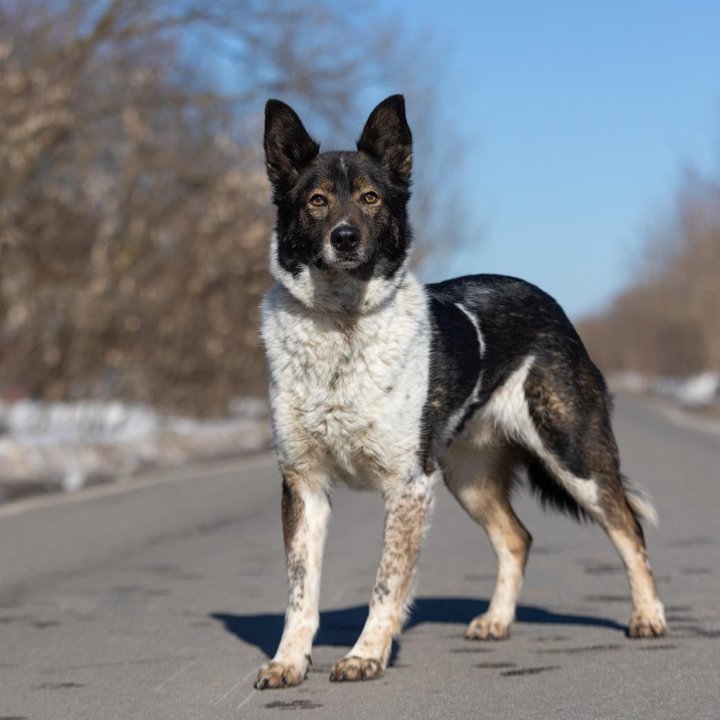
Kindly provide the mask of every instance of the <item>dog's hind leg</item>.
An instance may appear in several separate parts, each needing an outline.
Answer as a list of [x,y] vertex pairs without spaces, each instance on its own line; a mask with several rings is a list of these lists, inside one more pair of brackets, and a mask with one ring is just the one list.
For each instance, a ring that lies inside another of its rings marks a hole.
[[[626,570],[631,591],[633,607],[627,633],[630,638],[637,638],[664,636],[667,631],[663,606],[657,595],[656,585],[650,567],[642,528],[638,519],[642,509],[633,507],[636,503],[632,491],[626,491],[618,472],[606,476],[599,472],[587,480],[564,474],[564,486],[571,488],[572,496],[581,511],[594,520],[604,529],[620,556]],[[529,473],[532,482],[537,483],[542,471],[531,465]],[[647,500],[643,500],[646,511],[650,512]]]
[[664,636],[667,631],[663,605],[658,597],[655,581],[650,568],[643,532],[634,509],[629,505],[622,485],[619,492],[603,501],[603,512],[605,519],[601,524],[620,555],[626,569],[632,596],[633,610],[628,627],[628,637],[635,638]]
[[393,638],[399,634],[406,616],[416,563],[428,523],[431,509],[433,486],[438,473],[416,477],[408,481],[402,481],[386,495],[386,511],[383,548],[370,603],[369,614],[361,635],[350,652],[333,667],[330,677],[331,681],[350,681],[374,679],[381,675],[389,659]]
[[319,601],[321,566],[330,506],[325,484],[321,478],[308,478],[284,469],[283,477],[282,516],[284,540],[286,550],[289,596],[283,633],[278,649],[273,659],[261,667],[254,686],[260,689],[298,685],[304,681],[309,666],[312,641],[319,624]]
[[498,574],[497,583],[487,612],[477,617],[470,622],[465,634],[467,639],[506,639],[513,620],[532,539],[530,534],[516,516],[510,504],[509,497],[515,460],[515,451],[510,445],[490,446],[481,450],[462,440],[457,440],[451,447],[444,460],[445,479],[447,486],[470,516],[485,529],[498,559]]
[[655,514],[650,502],[621,478],[617,445],[610,425],[608,396],[597,377],[587,369],[580,376],[579,392],[582,402],[573,404],[562,400],[570,394],[550,382],[551,375],[538,370],[531,373],[525,387],[529,410],[536,432],[528,434],[526,439],[533,455],[528,466],[528,476],[532,487],[539,492],[543,500],[575,515],[586,515],[596,521],[605,531],[620,555],[627,572],[633,603],[633,609],[627,633],[632,638],[661,636],[667,633],[663,607],[659,599],[649,563],[642,529],[639,523],[641,516],[654,522]]

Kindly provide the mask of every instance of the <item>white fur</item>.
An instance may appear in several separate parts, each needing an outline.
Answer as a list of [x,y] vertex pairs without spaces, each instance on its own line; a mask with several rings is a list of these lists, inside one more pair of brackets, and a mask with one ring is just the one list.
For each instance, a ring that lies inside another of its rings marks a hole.
[[[306,672],[312,637],[317,627],[317,596],[326,516],[323,503],[307,502],[306,498],[325,496],[335,480],[342,480],[352,487],[379,489],[386,498],[387,514],[384,548],[379,573],[384,575],[391,596],[373,605],[366,625],[353,653],[387,664],[393,635],[401,630],[407,592],[427,522],[433,484],[440,472],[427,477],[420,467],[421,422],[428,391],[431,331],[425,290],[411,274],[402,270],[394,281],[369,281],[366,295],[358,296],[353,278],[342,272],[335,277],[305,269],[295,278],[274,264],[273,271],[281,282],[268,293],[262,306],[262,334],[270,367],[270,398],[275,446],[281,468],[304,481],[304,515],[314,531],[301,528],[295,541],[306,544],[302,562],[308,566],[295,610],[291,599],[281,643],[273,662],[301,674]],[[272,663],[260,671],[263,676],[272,672]],[[352,310],[338,311],[351,304]]]
[[270,269],[273,276],[287,291],[290,295],[307,308],[334,315],[340,312],[347,314],[350,310],[357,313],[367,313],[377,309],[390,298],[399,287],[409,276],[407,272],[408,259],[392,278],[375,277],[367,281],[360,280],[341,270],[333,272],[305,265],[295,277],[280,265],[278,258],[278,243],[277,234],[273,233],[270,245]]
[[647,619],[657,627],[664,627],[666,623],[663,604],[658,598],[646,551],[638,546],[629,536],[611,527],[608,531],[609,536],[618,551],[628,572],[628,576],[632,594],[634,613]]
[[658,515],[653,503],[652,499],[645,489],[635,483],[623,478],[623,484],[627,501],[634,513],[640,517],[646,519],[653,527],[658,527]]
[[[392,638],[399,634],[411,604],[413,579],[416,567],[417,555],[428,525],[432,507],[433,487],[442,477],[439,469],[428,475],[419,475],[412,484],[403,484],[402,488],[396,488],[394,497],[388,497],[386,504],[385,540],[378,572],[379,576],[385,563],[392,567],[392,573],[385,581],[390,597],[382,602],[375,602],[375,593],[370,604],[369,613],[362,632],[355,644],[345,657],[379,658],[384,668],[390,656]],[[403,543],[398,545],[391,529],[394,514],[400,524],[410,523],[403,528]],[[402,588],[408,581],[411,589],[406,595]],[[410,528],[412,537],[407,536]]]
[[[428,389],[430,342],[430,327],[425,290],[410,273],[402,272],[394,281],[371,280],[364,297],[353,298],[353,279],[344,274],[346,287],[321,272],[314,279],[305,268],[297,279],[275,266],[273,270],[282,282],[269,292],[263,305],[262,333],[270,366],[270,396],[276,449],[281,466],[303,475],[341,479],[353,486],[383,489],[385,485],[418,473],[421,418]],[[338,313],[337,293],[356,301],[358,310],[352,315]],[[327,305],[332,303],[336,313],[328,312]]]
[[480,355],[480,359],[484,358],[486,351],[486,344],[480,327],[478,318],[469,311],[460,303],[455,303],[457,308],[466,315],[475,328],[477,335]]
[[301,523],[293,540],[295,546],[293,552],[302,559],[305,571],[295,585],[290,577],[290,601],[286,614],[284,630],[281,641],[272,662],[294,668],[302,675],[306,673],[313,639],[319,624],[319,603],[322,560],[330,509],[329,498],[321,489],[301,486],[296,489],[300,494],[305,510],[305,521]]
[[487,611],[483,617],[483,621],[490,626],[495,625],[507,627],[514,621],[518,598],[522,589],[524,568],[518,557],[511,552],[508,547],[504,545],[505,536],[493,537],[492,533],[488,532],[492,544],[496,551],[498,560],[498,580]]
[[[483,373],[481,370],[471,393],[460,407],[449,418],[445,428],[446,440],[450,440],[453,436],[458,426],[467,413],[470,406],[477,402],[482,387]],[[456,307],[469,319],[476,331],[478,342],[478,347],[480,359],[484,357],[486,349],[484,338],[480,328],[478,319],[471,313],[460,303],[455,303]]]
[[548,468],[580,506],[597,518],[602,518],[603,512],[600,503],[598,486],[594,479],[579,478],[566,469],[546,447],[539,435],[530,415],[524,390],[524,386],[529,372],[534,362],[534,356],[530,355],[526,357],[521,365],[492,396],[486,405],[476,412],[463,430],[462,435],[470,442],[480,447],[493,443],[496,436],[500,434],[517,441],[531,450],[542,459]]

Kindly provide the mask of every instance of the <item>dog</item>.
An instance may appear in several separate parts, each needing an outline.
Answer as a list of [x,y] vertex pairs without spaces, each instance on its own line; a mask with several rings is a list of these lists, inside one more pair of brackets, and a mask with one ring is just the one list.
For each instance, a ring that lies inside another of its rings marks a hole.
[[471,621],[464,636],[479,640],[507,638],[514,614],[532,538],[510,507],[510,490],[523,477],[543,502],[577,517],[594,520],[605,530],[621,557],[629,577],[633,607],[627,634],[634,639],[666,634],[664,612],[648,562],[640,518],[655,519],[650,499],[621,475],[617,447],[610,421],[610,399],[604,380],[563,311],[549,295],[521,279],[496,275],[475,275],[423,286],[408,268],[412,236],[408,218],[413,141],[400,94],[383,100],[370,114],[353,152],[321,152],[292,107],[273,98],[266,104],[264,150],[278,218],[270,249],[271,272],[277,282],[263,300],[261,330],[269,367],[269,391],[274,442],[282,478],[282,521],[290,591],[284,629],[276,656],[261,667],[254,684],[258,690],[302,684],[308,670],[313,638],[318,628],[320,572],[333,485],[340,480],[353,488],[381,491],[385,501],[384,544],[364,628],[354,647],[332,669],[330,681],[368,680],[379,677],[387,666],[393,638],[400,633],[409,603],[415,568],[431,510],[434,485],[442,479],[467,513],[485,529],[499,560],[498,580],[487,612]]

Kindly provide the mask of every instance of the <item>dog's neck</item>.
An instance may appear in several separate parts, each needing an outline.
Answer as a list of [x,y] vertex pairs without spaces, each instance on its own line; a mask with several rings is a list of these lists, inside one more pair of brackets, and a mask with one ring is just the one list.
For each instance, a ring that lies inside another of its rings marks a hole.
[[277,238],[273,233],[270,256],[270,267],[273,277],[282,285],[292,298],[308,311],[332,316],[341,321],[344,317],[350,322],[355,321],[358,317],[375,313],[391,303],[400,288],[407,280],[417,283],[409,271],[407,258],[401,267],[390,277],[380,275],[364,279],[342,270],[330,270],[312,266],[303,266],[300,271],[294,274],[283,268],[278,261]]

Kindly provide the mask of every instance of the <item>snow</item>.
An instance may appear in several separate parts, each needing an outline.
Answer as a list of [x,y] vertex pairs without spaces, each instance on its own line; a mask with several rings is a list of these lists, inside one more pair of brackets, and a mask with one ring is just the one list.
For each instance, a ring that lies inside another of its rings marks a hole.
[[235,455],[269,448],[270,432],[266,403],[250,398],[239,398],[231,402],[231,417],[204,421],[183,417],[162,415],[148,406],[111,401],[60,402],[50,403],[25,400],[9,403],[0,401],[0,502],[3,498],[2,483],[30,483],[40,487],[76,491],[93,482],[125,479],[146,467],[177,464],[193,460]]
[[612,387],[622,390],[639,393],[650,393],[668,398],[687,408],[704,408],[720,403],[720,372],[708,371],[686,377],[662,376],[647,376],[640,373],[628,371],[614,375],[610,379]]
[[[111,401],[57,402],[52,403],[23,400],[10,403],[0,401],[0,502],[16,493],[8,488],[23,485],[23,492],[58,488],[72,493],[92,483],[107,481],[123,481],[145,468],[181,464],[189,461],[231,456],[270,448],[271,435],[266,402],[251,398],[236,398],[229,403],[231,415],[223,419],[203,420],[161,414],[148,406]],[[646,376],[635,372],[621,373],[610,378],[614,388],[637,393],[649,393],[666,397],[686,408],[701,408],[720,403],[720,373],[708,371],[687,378]]]
[[675,389],[674,394],[675,398],[684,405],[691,407],[700,407],[707,406],[716,402],[720,401],[720,373],[708,371],[688,378],[681,381]]

